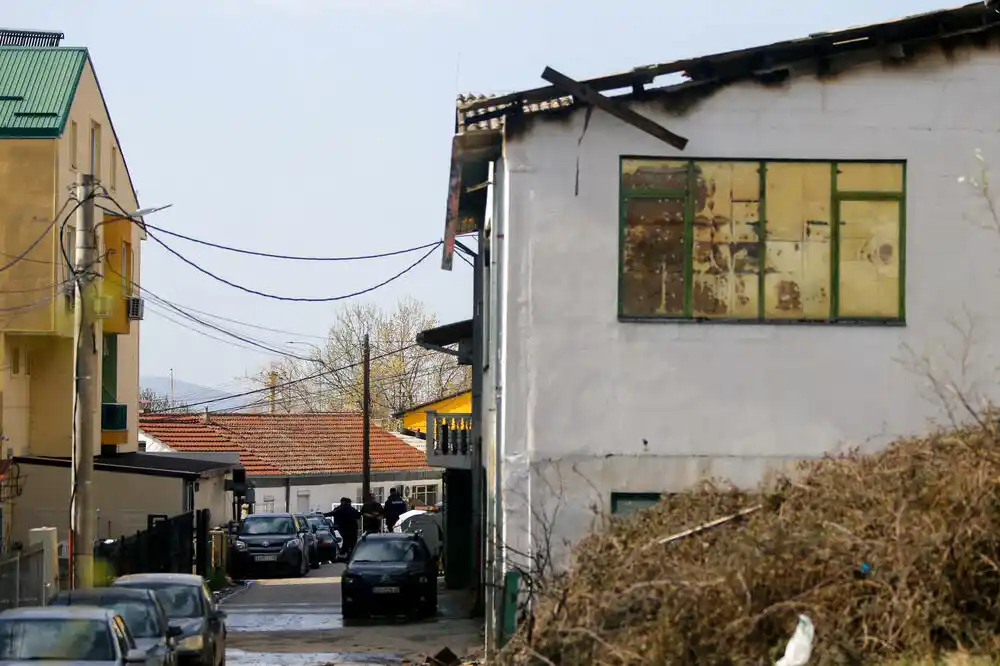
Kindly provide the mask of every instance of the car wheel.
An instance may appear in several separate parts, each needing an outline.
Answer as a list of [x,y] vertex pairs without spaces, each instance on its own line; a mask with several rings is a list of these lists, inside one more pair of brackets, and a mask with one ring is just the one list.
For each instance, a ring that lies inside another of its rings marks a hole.
[[309,565],[311,569],[318,569],[320,566],[320,561],[318,553],[310,558]]

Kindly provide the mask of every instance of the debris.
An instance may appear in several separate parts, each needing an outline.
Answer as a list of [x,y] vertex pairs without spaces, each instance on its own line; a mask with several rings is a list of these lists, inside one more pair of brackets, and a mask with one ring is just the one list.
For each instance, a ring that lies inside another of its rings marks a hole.
[[453,652],[448,648],[446,647],[433,656],[428,658],[427,664],[430,666],[461,666],[462,660]]
[[777,661],[776,666],[806,666],[811,656],[814,633],[814,627],[810,619],[804,615],[800,615],[796,630],[787,645],[783,657]]
[[530,622],[518,631],[498,657],[501,664],[724,664],[775,663],[802,614],[821,629],[813,638],[810,665],[843,664],[846,654],[865,663],[886,663],[896,659],[925,659],[940,653],[966,649],[974,654],[1000,652],[1000,514],[1000,445],[990,418],[981,418],[986,426],[936,431],[926,436],[903,439],[873,456],[856,451],[802,464],[798,473],[774,486],[747,492],[711,482],[626,518],[613,519],[576,545],[568,572],[547,583],[548,596],[535,600]]

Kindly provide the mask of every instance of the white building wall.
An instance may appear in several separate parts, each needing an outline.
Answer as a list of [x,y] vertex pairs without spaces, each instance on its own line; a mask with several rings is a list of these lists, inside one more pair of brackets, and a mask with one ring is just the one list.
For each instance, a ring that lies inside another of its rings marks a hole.
[[[529,525],[521,497],[552,510],[554,497],[561,498],[557,534],[574,540],[590,526],[593,505],[607,512],[611,491],[654,492],[681,490],[710,475],[746,486],[756,484],[773,468],[790,469],[796,461],[850,445],[877,446],[896,436],[920,431],[942,414],[922,379],[905,366],[903,346],[932,354],[940,369],[956,371],[947,356],[962,344],[949,320],[963,320],[966,309],[976,321],[970,382],[995,398],[996,382],[988,380],[1000,347],[1000,278],[996,270],[1000,236],[965,219],[969,214],[985,222],[983,201],[957,178],[975,172],[977,148],[1000,164],[1000,61],[995,50],[957,52],[950,63],[938,55],[907,66],[866,65],[824,82],[806,75],[778,88],[746,83],[722,89],[680,117],[666,114],[658,104],[636,105],[636,109],[691,141],[683,154],[600,110],[594,112],[582,141],[584,112],[567,120],[535,121],[527,132],[508,140],[505,151],[510,220],[505,236],[503,367],[502,448],[504,479],[516,479],[516,492],[504,487],[504,541],[520,544]],[[906,327],[626,323],[617,321],[619,226],[619,157],[625,155],[707,158],[908,159],[906,306]],[[579,195],[573,194],[579,158]],[[535,482],[525,479],[529,461]]]
[[[290,507],[286,501],[286,491],[284,486],[276,487],[258,487],[256,491],[256,511],[261,512],[272,510],[264,508],[273,502],[273,511],[278,512],[321,511],[326,512],[338,505],[342,497],[349,497],[352,502],[357,501],[361,483],[331,483],[320,485],[292,485],[290,489]],[[442,498],[442,483],[440,479],[427,479],[414,481],[372,482],[372,492],[378,497],[381,489],[383,499],[388,497],[390,488],[402,486],[430,486],[434,488],[438,503]]]

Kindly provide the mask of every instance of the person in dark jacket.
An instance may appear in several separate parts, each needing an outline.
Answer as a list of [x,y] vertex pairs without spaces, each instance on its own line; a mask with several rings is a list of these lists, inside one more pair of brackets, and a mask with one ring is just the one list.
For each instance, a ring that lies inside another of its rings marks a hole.
[[358,536],[359,524],[361,514],[358,510],[354,508],[350,499],[346,497],[342,497],[339,504],[331,513],[334,523],[335,528],[339,531],[343,539],[343,547],[345,556],[349,556],[356,544]]
[[408,511],[408,505],[396,488],[392,488],[384,507],[384,514],[388,531],[392,531],[400,516]]
[[368,533],[377,533],[381,532],[381,520],[383,512],[383,507],[370,492],[362,506],[361,514],[362,513],[363,532]]

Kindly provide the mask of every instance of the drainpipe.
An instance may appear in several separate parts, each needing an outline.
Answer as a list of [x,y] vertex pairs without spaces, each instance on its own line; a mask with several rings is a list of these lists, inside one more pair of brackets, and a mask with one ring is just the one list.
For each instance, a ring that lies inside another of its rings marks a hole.
[[290,477],[285,477],[285,496],[286,512],[292,512],[290,498],[291,500],[291,481]]
[[477,230],[478,246],[474,262],[472,380],[472,427],[471,478],[473,529],[472,529],[474,568],[471,582],[474,587],[474,601],[473,613],[478,617],[484,613],[485,605],[483,596],[484,590],[485,544],[483,524],[485,515],[483,509],[483,483],[484,479],[482,426],[483,422],[482,396],[484,360],[483,347],[483,288],[485,233],[485,224],[480,224]]

